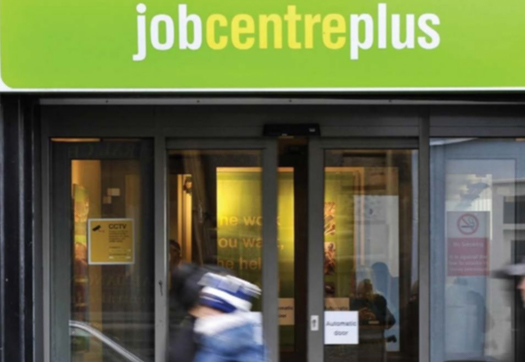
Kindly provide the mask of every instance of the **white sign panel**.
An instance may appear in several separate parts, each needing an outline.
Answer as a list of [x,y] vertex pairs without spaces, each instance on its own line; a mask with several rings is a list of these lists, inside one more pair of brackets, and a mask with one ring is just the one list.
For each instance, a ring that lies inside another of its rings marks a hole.
[[359,334],[358,311],[345,311],[341,312],[327,311],[325,313],[324,327],[325,325],[324,333],[325,345],[355,345],[359,343]]
[[463,212],[459,211],[449,211],[447,214],[447,236],[450,238],[488,238],[489,234],[490,217],[490,213],[486,211],[467,211]]
[[490,216],[489,212],[464,212],[452,211],[447,213],[447,275],[451,277],[484,276],[489,275],[489,236]]

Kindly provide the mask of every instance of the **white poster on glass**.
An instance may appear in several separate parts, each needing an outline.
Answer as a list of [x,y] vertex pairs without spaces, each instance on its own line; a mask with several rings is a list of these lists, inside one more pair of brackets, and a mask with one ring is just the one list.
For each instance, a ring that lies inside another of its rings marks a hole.
[[341,311],[337,312],[331,311],[325,311],[324,332],[324,345],[354,345],[359,343],[359,332],[358,311]]

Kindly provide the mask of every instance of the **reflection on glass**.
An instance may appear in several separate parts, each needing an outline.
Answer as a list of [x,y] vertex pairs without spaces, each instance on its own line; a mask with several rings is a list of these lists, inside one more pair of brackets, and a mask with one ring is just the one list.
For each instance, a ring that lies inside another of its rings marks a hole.
[[[169,240],[169,264],[172,272],[180,263],[194,263],[200,265],[212,265],[226,268],[236,276],[262,287],[262,176],[261,151],[239,150],[185,150],[170,152],[169,159]],[[177,304],[175,296],[170,293],[170,334],[174,335],[183,328],[186,314]],[[252,308],[253,312],[261,312],[261,299],[256,299]],[[174,354],[178,346],[174,346]]]
[[325,310],[335,312],[356,312],[359,336],[356,344],[333,345],[327,342],[325,346],[325,361],[383,362],[388,360],[405,361],[417,361],[418,345],[418,313],[417,202],[417,152],[405,150],[369,150],[365,151],[351,150],[333,150],[325,152],[324,219],[324,256]]
[[[143,238],[141,212],[141,185],[140,162],[133,160],[73,160],[72,165],[72,194],[74,218],[73,243],[73,276],[71,306],[71,321],[84,323],[145,361],[153,361],[153,321],[154,317],[152,252],[153,248],[151,241]],[[123,357],[116,357],[114,350],[95,340],[86,332],[71,333],[71,352],[73,361],[84,362],[120,361]]]
[[524,340],[523,305],[513,281],[493,278],[493,272],[521,259],[524,255],[523,212],[525,164],[525,144],[517,140],[483,139],[433,139],[431,143],[432,191],[431,240],[431,302],[432,362],[455,360],[497,361],[514,362],[525,360],[525,355],[520,342]]
[[232,270],[237,276],[260,286],[261,282],[262,214],[262,175],[260,151],[178,151],[170,153],[170,254],[175,256],[169,262],[173,268],[180,262],[217,265]]

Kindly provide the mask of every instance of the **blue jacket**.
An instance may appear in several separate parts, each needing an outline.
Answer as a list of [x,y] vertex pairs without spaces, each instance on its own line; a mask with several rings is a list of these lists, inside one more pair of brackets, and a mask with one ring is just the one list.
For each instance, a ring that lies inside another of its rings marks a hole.
[[267,362],[265,348],[262,342],[261,328],[249,317],[249,313],[243,312],[236,312],[222,315],[198,319],[195,326],[196,333],[200,335],[200,344],[194,362]]

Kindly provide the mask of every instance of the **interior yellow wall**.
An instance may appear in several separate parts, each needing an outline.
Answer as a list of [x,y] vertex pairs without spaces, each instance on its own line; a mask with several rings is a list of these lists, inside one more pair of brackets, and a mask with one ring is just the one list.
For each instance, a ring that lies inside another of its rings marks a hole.
[[[72,160],[72,191],[74,185],[80,185],[86,189],[89,200],[89,211],[88,218],[97,218],[101,217],[101,202],[102,198],[101,181],[101,162],[97,160]],[[89,282],[89,323],[97,328],[102,329],[102,315],[101,276],[101,266],[92,266],[88,267],[89,281],[100,281],[96,283]],[[102,350],[100,349],[95,350],[95,345],[90,345],[89,355],[93,357],[101,356]]]

